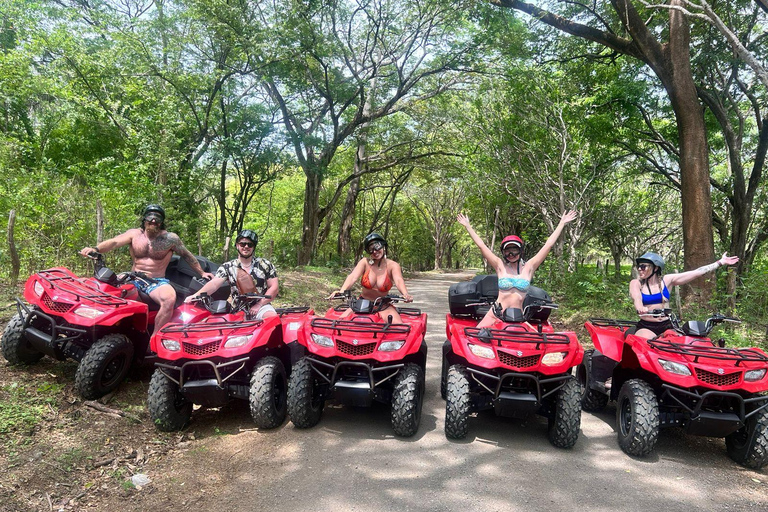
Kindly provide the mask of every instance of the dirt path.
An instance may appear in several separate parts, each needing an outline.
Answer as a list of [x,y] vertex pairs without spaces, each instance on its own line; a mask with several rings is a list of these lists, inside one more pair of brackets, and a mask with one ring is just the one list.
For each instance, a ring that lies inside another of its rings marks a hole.
[[663,431],[654,455],[643,460],[629,458],[619,449],[613,427],[615,410],[611,407],[599,415],[583,413],[581,436],[573,450],[555,449],[547,440],[545,419],[520,422],[484,413],[471,420],[469,437],[461,443],[447,440],[443,432],[444,404],[439,395],[440,347],[444,339],[447,287],[461,275],[441,275],[409,280],[409,289],[417,301],[414,305],[429,313],[427,385],[421,427],[412,439],[395,438],[390,427],[388,408],[381,406],[366,410],[327,405],[318,427],[297,431],[290,422],[277,430],[261,432],[254,429],[244,402],[218,411],[198,411],[181,444],[159,457],[152,458],[141,468],[153,481],[144,488],[91,501],[95,510],[177,510],[180,506],[191,510],[314,512],[320,510],[349,511],[430,511],[605,510],[768,510],[768,471],[748,471],[729,460],[722,440],[690,437],[675,431]]

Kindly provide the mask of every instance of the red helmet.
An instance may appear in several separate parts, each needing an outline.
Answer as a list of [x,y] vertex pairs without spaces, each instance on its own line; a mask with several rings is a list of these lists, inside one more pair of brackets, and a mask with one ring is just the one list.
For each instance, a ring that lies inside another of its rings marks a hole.
[[515,235],[509,235],[502,240],[501,245],[501,249],[502,251],[507,247],[511,245],[523,249],[524,245],[523,240],[519,237]]

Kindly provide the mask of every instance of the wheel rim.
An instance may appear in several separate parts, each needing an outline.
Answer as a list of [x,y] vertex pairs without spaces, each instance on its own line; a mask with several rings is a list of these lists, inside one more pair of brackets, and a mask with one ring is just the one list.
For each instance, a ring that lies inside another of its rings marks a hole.
[[627,436],[631,430],[632,422],[632,410],[631,404],[629,400],[625,398],[620,405],[620,419],[619,424],[621,431],[622,436]]
[[100,380],[101,386],[108,386],[114,383],[118,379],[125,364],[126,359],[125,355],[119,355],[109,361],[102,373],[102,376]]

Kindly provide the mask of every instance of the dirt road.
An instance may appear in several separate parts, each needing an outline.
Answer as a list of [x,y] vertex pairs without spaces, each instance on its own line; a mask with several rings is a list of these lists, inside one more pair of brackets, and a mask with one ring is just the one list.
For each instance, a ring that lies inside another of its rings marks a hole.
[[572,450],[555,449],[547,440],[545,419],[521,421],[499,418],[489,412],[471,420],[469,437],[463,442],[448,441],[443,433],[444,404],[439,395],[440,347],[444,339],[447,287],[462,277],[449,275],[409,280],[409,288],[420,307],[429,314],[427,386],[421,426],[416,436],[408,440],[393,437],[386,406],[367,409],[327,406],[318,427],[299,431],[289,423],[274,431],[259,432],[253,429],[246,405],[240,404],[223,411],[199,411],[186,435],[194,437],[184,447],[143,468],[153,482],[115,506],[122,510],[171,510],[182,506],[190,510],[339,511],[411,511],[634,510],[768,510],[768,471],[755,472],[738,466],[727,457],[723,440],[696,438],[674,431],[663,431],[655,453],[647,459],[632,459],[619,450],[613,425],[615,410],[611,405],[602,415],[583,413],[580,439]]

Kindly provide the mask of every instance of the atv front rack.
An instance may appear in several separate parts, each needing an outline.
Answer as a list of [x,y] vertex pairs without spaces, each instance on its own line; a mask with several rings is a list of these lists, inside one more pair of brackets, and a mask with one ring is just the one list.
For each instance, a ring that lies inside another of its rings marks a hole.
[[735,366],[739,366],[743,362],[759,362],[768,363],[768,357],[754,349],[739,349],[711,346],[713,347],[677,343],[667,340],[652,339],[647,341],[649,346],[659,351],[692,357],[694,362],[698,362],[700,358],[712,359],[726,361],[735,361]]
[[223,319],[219,320],[212,317],[210,321],[191,324],[186,325],[182,324],[170,324],[160,330],[160,333],[166,334],[177,333],[182,333],[186,338],[191,334],[195,334],[217,332],[219,336],[223,335],[225,330],[248,329],[254,329],[263,323],[263,319],[252,320],[230,321]]
[[492,329],[471,327],[468,327],[463,330],[467,337],[475,338],[483,342],[488,343],[496,341],[501,348],[502,342],[525,343],[536,344],[537,350],[541,344],[567,345],[572,342],[567,335],[560,333],[531,332],[526,330],[506,329]]
[[600,327],[613,327],[620,328],[624,330],[623,328],[635,327],[638,323],[634,321],[624,320],[610,319],[598,318],[589,319],[589,322],[594,325]]
[[341,335],[344,333],[353,333],[370,334],[374,339],[380,334],[397,334],[406,335],[410,332],[411,326],[406,324],[384,324],[372,322],[363,322],[347,320],[332,320],[324,318],[313,318],[310,323],[311,327],[319,330],[323,329],[332,331],[336,331],[337,335]]
[[41,271],[36,274],[53,288],[75,296],[75,298],[79,303],[82,298],[104,306],[121,306],[128,303],[125,299],[112,295],[106,293],[97,288],[70,275],[63,271],[54,269]]
[[297,306],[293,307],[284,307],[275,309],[278,315],[281,316],[288,314],[301,314],[306,313],[310,310],[309,306]]

